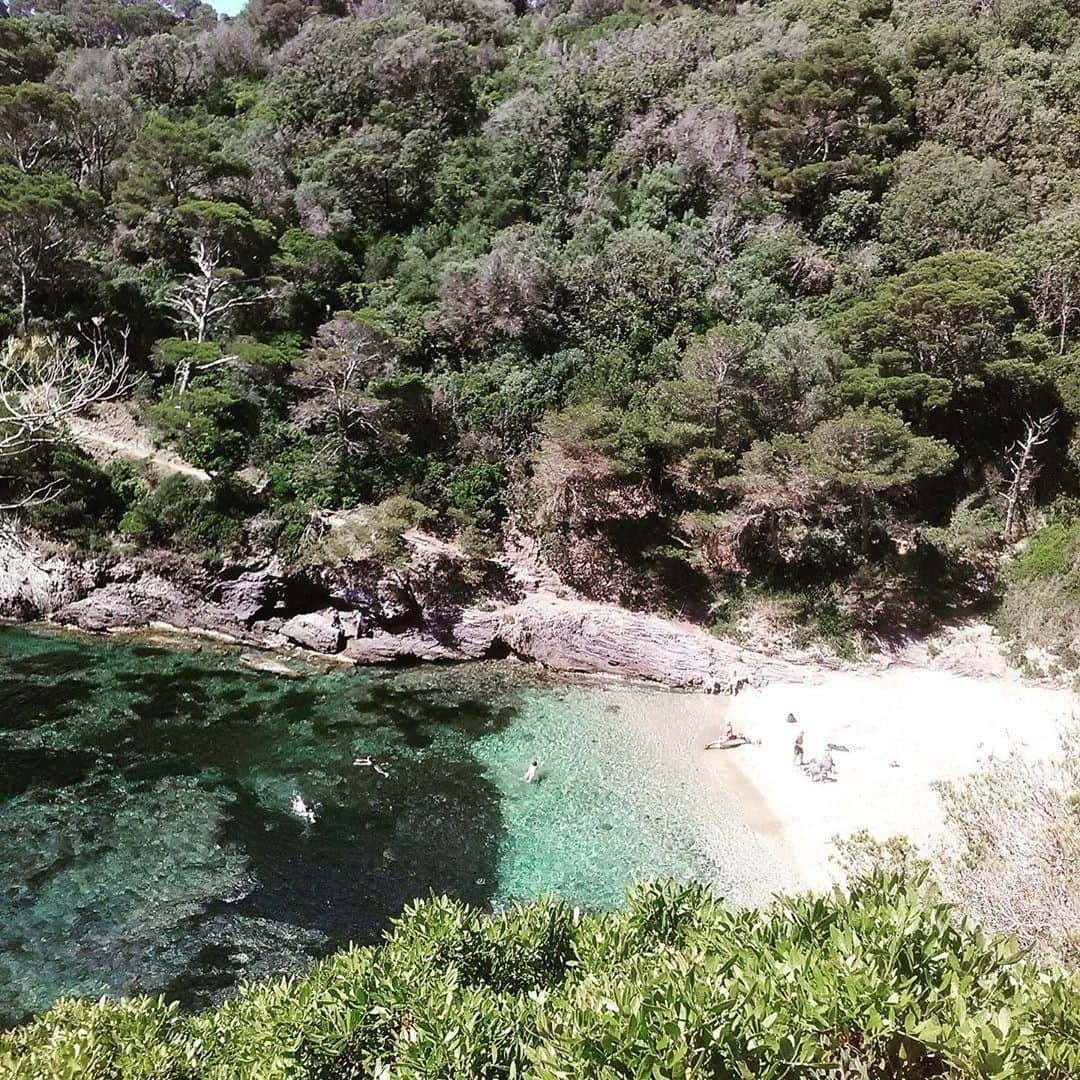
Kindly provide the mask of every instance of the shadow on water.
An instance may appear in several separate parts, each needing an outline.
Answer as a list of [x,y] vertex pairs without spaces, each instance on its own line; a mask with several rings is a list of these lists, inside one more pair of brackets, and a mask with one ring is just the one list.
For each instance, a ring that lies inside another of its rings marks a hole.
[[[0,1022],[14,1022],[63,993],[165,992],[189,1004],[205,1004],[240,981],[294,969],[344,943],[374,941],[407,902],[434,889],[484,905],[496,894],[502,820],[499,792],[471,751],[471,743],[512,723],[514,708],[448,687],[408,685],[386,676],[336,675],[307,678],[301,685],[238,669],[228,656],[198,657],[153,648],[68,641],[0,629],[0,864],[8,886],[0,897]],[[289,813],[294,790],[319,809],[312,826]],[[387,777],[351,762],[367,755],[382,764]]]

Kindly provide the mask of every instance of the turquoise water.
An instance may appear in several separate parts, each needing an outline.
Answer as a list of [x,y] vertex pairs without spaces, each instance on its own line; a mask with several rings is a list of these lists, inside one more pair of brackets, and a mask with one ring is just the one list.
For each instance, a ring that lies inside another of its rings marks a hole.
[[[489,907],[550,891],[585,907],[617,904],[635,877],[695,875],[725,888],[731,880],[695,792],[633,712],[634,695],[592,687],[529,684],[529,670],[513,664],[313,675],[291,680],[248,669],[234,652],[190,651],[0,629],[0,1022],[11,1023],[67,994],[94,995],[161,991],[195,1007],[216,1000],[240,981],[291,972],[342,943],[374,941],[405,903],[434,889]],[[314,825],[300,820],[289,808],[294,791],[318,808]],[[534,755],[544,763],[541,783],[524,785],[519,776]],[[351,764],[370,755],[388,775]],[[656,695],[651,708],[669,699],[676,712],[679,695]]]

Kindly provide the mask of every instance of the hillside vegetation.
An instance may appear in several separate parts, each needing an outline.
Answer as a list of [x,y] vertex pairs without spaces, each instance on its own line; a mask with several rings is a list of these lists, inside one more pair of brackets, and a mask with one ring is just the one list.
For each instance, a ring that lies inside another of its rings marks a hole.
[[408,909],[384,945],[338,953],[301,979],[253,988],[213,1013],[188,1017],[157,999],[60,1003],[29,1026],[0,1037],[0,1071],[16,1080],[210,1080],[214,1078],[508,1078],[723,1077],[1032,1078],[1065,1080],[1080,1073],[1080,987],[1074,977],[1035,970],[1004,940],[987,939],[915,886],[878,874],[853,885],[850,895],[777,901],[768,911],[732,913],[695,886],[640,885],[631,892],[627,911],[588,916],[546,899],[496,915],[479,913],[447,899],[433,899]]
[[[737,5],[579,0],[517,5],[501,0],[255,0],[233,21],[192,0],[10,0],[0,24],[0,321],[5,385],[23,390],[57,356],[127,355],[138,420],[212,478],[160,477],[125,464],[103,470],[70,445],[29,441],[5,472],[0,500],[15,505],[36,491],[65,495],[24,509],[30,526],[83,552],[167,548],[204,560],[270,551],[301,558],[321,512],[390,500],[483,548],[512,527],[538,538],[546,563],[584,593],[731,625],[754,595],[775,597],[792,618],[834,635],[899,633],[1005,593],[1001,624],[1069,660],[1076,641],[1076,588],[1080,381],[1080,6],[1073,0],[771,0]],[[999,576],[1002,555],[1040,526],[1050,529],[1016,570]]]

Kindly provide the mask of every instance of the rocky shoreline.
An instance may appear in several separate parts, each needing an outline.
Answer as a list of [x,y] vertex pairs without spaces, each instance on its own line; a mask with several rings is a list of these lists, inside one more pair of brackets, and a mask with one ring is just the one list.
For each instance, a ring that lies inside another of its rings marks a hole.
[[[22,621],[41,620],[96,633],[148,629],[176,630],[268,649],[300,650],[356,664],[391,664],[408,661],[452,662],[515,656],[561,673],[602,674],[648,681],[679,689],[699,689],[711,679],[723,679],[734,665],[753,683],[817,681],[815,669],[739,648],[693,625],[557,593],[533,577],[508,571],[494,562],[471,563],[443,546],[416,542],[407,566],[388,569],[368,564],[285,569],[273,563],[231,566],[216,572],[175,568],[168,575],[145,565],[118,563],[96,566],[74,564],[8,536],[0,544],[0,616]],[[359,612],[363,631],[356,635],[355,613]]]

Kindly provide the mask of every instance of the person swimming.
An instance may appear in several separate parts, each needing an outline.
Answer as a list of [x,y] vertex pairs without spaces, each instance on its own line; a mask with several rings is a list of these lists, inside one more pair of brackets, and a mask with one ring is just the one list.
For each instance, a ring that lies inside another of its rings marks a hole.
[[539,762],[534,759],[529,765],[521,779],[526,783],[533,783],[538,779],[539,769]]
[[390,776],[384,769],[369,756],[362,758],[357,758],[351,763],[355,766],[366,767],[371,767],[375,772],[384,777]]
[[291,812],[299,818],[309,824],[313,824],[317,821],[314,806],[307,804],[302,795],[298,792],[294,792],[290,804]]

